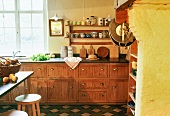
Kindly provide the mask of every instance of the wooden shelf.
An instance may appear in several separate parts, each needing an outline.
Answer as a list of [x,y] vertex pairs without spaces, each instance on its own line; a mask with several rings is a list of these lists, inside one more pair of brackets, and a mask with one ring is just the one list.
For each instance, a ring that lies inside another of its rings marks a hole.
[[64,25],[67,26],[75,26],[88,27],[110,27],[108,26],[104,26],[100,25],[102,26],[98,25]]
[[137,54],[130,54],[132,57],[137,58],[138,58]]
[[[97,40],[95,39],[100,40],[112,40],[109,38],[71,38],[72,39],[88,39],[93,40],[91,39]],[[66,37],[64,37],[69,39],[71,39],[67,37]]]
[[113,45],[113,43],[111,42],[71,42],[71,45]]
[[134,97],[132,92],[129,92],[129,95],[136,105],[136,99]]
[[131,73],[128,74],[136,81],[136,76],[135,76]]
[[131,107],[130,110],[131,111],[134,116],[135,114],[135,109],[134,111]]

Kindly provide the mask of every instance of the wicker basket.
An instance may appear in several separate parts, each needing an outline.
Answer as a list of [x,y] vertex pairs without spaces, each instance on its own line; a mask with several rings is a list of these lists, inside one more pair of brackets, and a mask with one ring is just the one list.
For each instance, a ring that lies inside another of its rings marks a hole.
[[[0,78],[6,77],[10,76],[8,75],[12,73],[14,74],[18,72],[19,72],[21,65],[21,63],[18,63],[14,65],[4,66],[0,66]],[[0,58],[2,58],[6,60],[5,58],[1,57]]]

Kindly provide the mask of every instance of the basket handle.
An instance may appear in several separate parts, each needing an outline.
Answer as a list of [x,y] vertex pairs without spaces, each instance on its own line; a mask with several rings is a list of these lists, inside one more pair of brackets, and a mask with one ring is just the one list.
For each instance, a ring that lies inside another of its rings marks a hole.
[[5,60],[8,61],[7,59],[1,56],[0,57],[0,58]]

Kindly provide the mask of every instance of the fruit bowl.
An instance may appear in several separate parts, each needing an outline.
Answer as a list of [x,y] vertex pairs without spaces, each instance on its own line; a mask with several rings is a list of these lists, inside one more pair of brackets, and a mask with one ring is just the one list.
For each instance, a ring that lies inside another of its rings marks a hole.
[[[0,58],[5,60],[3,63],[1,60],[0,65],[0,78],[7,77],[10,75],[8,74],[14,74],[18,72],[19,72],[21,65],[20,61],[19,63],[17,59],[14,63],[13,60],[2,58],[4,57],[0,57]],[[7,64],[6,62],[11,62]]]

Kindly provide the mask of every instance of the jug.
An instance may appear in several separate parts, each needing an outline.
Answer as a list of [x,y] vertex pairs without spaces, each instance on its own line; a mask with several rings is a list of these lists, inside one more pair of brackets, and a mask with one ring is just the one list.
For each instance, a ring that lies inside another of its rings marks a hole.
[[91,25],[95,25],[97,21],[97,18],[95,16],[91,16],[90,19]]

